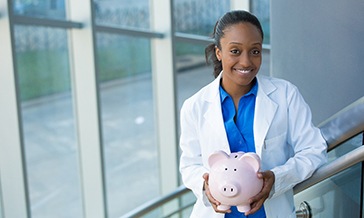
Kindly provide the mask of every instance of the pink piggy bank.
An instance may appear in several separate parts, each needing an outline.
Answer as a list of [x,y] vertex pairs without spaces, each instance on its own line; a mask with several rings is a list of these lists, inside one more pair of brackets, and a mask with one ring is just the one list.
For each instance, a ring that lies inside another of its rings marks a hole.
[[209,180],[209,187],[212,196],[221,203],[217,208],[220,210],[228,210],[232,206],[237,206],[238,211],[243,212],[249,211],[251,207],[248,201],[249,199],[257,194],[261,191],[263,184],[263,180],[257,177],[257,173],[260,168],[260,159],[257,154],[250,152],[246,153],[242,152],[231,153],[230,155],[222,151],[218,151],[209,156],[208,162],[210,167]]

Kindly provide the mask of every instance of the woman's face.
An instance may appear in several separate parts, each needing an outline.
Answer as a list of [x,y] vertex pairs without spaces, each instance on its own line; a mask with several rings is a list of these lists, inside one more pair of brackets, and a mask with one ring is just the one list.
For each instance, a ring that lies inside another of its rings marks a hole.
[[216,55],[218,59],[222,61],[222,67],[223,71],[222,80],[222,85],[226,91],[231,90],[240,90],[245,93],[249,91],[251,87],[251,83],[257,74],[260,68],[262,59],[262,37],[257,27],[247,22],[231,25],[224,30],[224,36],[220,39],[221,49],[216,48]]

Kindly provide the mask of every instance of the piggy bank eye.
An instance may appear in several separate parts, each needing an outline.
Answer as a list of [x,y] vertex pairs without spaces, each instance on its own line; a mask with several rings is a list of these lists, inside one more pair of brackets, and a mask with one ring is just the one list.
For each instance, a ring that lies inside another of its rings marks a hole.
[[227,169],[229,168],[225,168],[225,171],[229,170]]
[[238,158],[238,155],[235,155],[235,158]]
[[235,171],[237,171],[236,167],[234,170]]

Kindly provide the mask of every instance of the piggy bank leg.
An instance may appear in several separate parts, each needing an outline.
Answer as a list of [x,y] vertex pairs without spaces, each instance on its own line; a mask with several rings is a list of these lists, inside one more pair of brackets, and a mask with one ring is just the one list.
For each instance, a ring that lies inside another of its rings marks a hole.
[[231,206],[220,204],[222,205],[218,205],[217,208],[219,210],[224,211],[229,210]]
[[250,210],[251,208],[249,204],[247,205],[238,205],[237,208],[239,212],[246,212]]

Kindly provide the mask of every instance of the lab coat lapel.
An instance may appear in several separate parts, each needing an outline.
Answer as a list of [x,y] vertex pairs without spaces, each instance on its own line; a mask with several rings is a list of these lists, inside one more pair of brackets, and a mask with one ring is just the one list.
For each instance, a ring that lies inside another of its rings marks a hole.
[[264,145],[264,141],[269,128],[274,117],[278,106],[268,95],[272,92],[277,88],[268,80],[263,78],[258,77],[258,93],[256,99],[255,111],[254,120],[254,136],[256,151],[257,155],[261,157],[262,149]]
[[213,138],[214,145],[208,145],[213,147],[217,150],[222,150],[230,154],[230,151],[222,115],[220,98],[219,89],[221,75],[215,79],[213,83],[212,82],[205,93],[204,101],[207,101],[209,106],[205,109],[204,118],[205,119],[209,129],[210,129],[209,133],[212,135],[207,136]]

